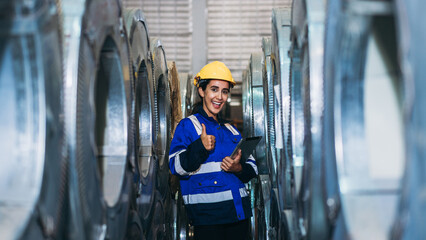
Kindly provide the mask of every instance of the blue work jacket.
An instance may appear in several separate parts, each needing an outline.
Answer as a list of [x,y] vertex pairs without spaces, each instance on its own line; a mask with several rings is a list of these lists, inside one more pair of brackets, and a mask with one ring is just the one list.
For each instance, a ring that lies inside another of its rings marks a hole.
[[[179,176],[182,195],[190,221],[194,225],[206,225],[231,223],[246,219],[251,217],[251,204],[249,194],[244,185],[247,182],[258,174],[257,168],[255,160],[251,155],[242,165],[242,171],[238,173],[231,173],[223,171],[220,167],[223,158],[230,155],[238,143],[241,138],[239,131],[231,125],[219,119],[219,122],[208,116],[202,108],[197,113],[181,120],[177,127],[171,144],[169,156],[169,166],[172,173]],[[214,135],[216,140],[215,147],[212,151],[207,151],[202,142],[200,137],[202,130],[202,122],[206,127],[206,133],[209,135]]]

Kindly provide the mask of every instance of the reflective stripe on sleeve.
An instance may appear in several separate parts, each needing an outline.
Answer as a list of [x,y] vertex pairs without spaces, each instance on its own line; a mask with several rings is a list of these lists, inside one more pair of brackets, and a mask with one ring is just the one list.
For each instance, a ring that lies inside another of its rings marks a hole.
[[174,156],[175,156],[175,164],[174,162],[175,170],[176,172],[181,175],[189,175],[189,173],[184,170],[181,165],[180,160],[179,154],[186,151],[186,149],[184,149],[174,154],[171,155]]
[[192,173],[190,174],[192,175],[203,174],[207,173],[220,172],[221,170],[221,162],[208,162],[210,163],[201,164],[200,168]]
[[[190,204],[209,203],[214,203],[226,201],[231,200],[233,200],[232,194],[231,190],[221,192],[213,193],[193,194],[183,195],[183,199],[185,204]],[[239,190],[241,197],[247,197],[248,195],[247,190],[244,188],[240,188]]]
[[234,135],[239,135],[239,132],[228,123],[225,124],[225,125],[233,134]]
[[253,156],[251,154],[246,162],[247,164],[251,165],[254,170],[256,174],[257,176],[258,174],[258,169],[256,164],[254,163],[256,162]]
[[196,131],[198,135],[201,135],[202,131],[202,127],[200,123],[197,118],[193,115],[192,115],[188,117],[191,121],[193,124]]

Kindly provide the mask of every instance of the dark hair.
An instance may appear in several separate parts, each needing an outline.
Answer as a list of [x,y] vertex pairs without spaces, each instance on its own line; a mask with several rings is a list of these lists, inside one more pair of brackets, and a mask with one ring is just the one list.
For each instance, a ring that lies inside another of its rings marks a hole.
[[[203,99],[200,95],[198,91],[198,86],[197,88],[196,86],[195,91],[197,91],[198,97],[199,95],[200,100],[193,104],[191,110],[190,115],[192,115],[198,112],[201,107],[202,109],[203,105]],[[205,91],[207,86],[211,80],[209,79],[207,80],[201,80],[199,84],[199,88],[200,86],[204,92]]]

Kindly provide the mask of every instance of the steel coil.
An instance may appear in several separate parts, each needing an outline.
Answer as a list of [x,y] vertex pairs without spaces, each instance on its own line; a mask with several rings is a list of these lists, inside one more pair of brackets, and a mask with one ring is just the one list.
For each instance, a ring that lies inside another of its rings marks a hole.
[[173,137],[175,129],[178,124],[183,117],[181,108],[182,108],[181,92],[180,87],[180,81],[179,77],[178,70],[174,61],[170,61],[172,62],[167,62],[168,72],[168,80],[169,84],[170,94],[171,124],[170,129],[171,127],[171,137]]
[[268,238],[271,239],[291,239],[289,234],[290,230],[286,221],[286,217],[283,214],[285,213],[282,211],[280,211],[279,200],[279,196],[277,188],[272,188],[271,192],[270,193],[270,206],[269,225]]
[[165,198],[167,194],[169,194],[168,182],[169,178],[168,155],[171,139],[171,111],[170,88],[168,80],[168,71],[165,53],[161,41],[157,38],[150,38],[151,47],[151,51],[153,55],[154,89],[155,121],[157,134],[155,139],[155,149],[158,160],[157,179],[156,187],[160,193]]
[[79,234],[84,231],[85,238],[101,238],[106,237],[114,239],[124,238],[127,221],[131,177],[129,162],[134,155],[132,111],[132,95],[133,78],[131,72],[127,37],[121,16],[120,7],[117,1],[83,1],[63,0],[65,27],[66,45],[64,60],[66,66],[65,89],[65,126],[70,148],[70,164],[71,168],[70,189],[71,201],[74,205],[71,214],[74,224],[71,228],[71,234]]
[[264,56],[262,52],[258,53],[253,53],[251,56],[250,65],[252,77],[251,78],[251,93],[252,111],[251,122],[253,126],[251,128],[253,132],[249,135],[254,136],[262,136],[261,140],[257,146],[254,154],[258,168],[259,174],[268,174],[268,168],[266,160],[265,147],[266,148],[264,134],[265,136],[264,119],[265,114],[264,107],[264,101],[263,78],[265,74]]
[[178,240],[184,240],[189,239],[190,230],[189,228],[189,224],[186,211],[184,205],[182,196],[180,191],[175,194],[174,198],[172,198],[172,204],[171,202],[172,209],[171,214],[172,212],[172,220],[171,230],[172,228],[171,235],[171,239]]
[[153,140],[156,135],[155,123],[154,100],[154,81],[152,69],[152,57],[151,53],[147,27],[143,13],[137,9],[130,9],[125,11],[125,17],[126,27],[128,34],[135,78],[135,91],[134,95],[135,103],[135,128],[137,156],[136,155],[139,179],[138,196],[136,200],[140,217],[141,217],[144,228],[147,228],[154,203],[154,197],[156,181],[156,172],[155,163],[156,157],[154,151],[154,144]]
[[[167,63],[168,71],[168,81],[170,88],[171,123],[171,135],[173,136],[176,127],[182,118],[180,85],[178,71],[176,65],[174,61]],[[173,214],[173,210],[175,202],[174,198],[179,189],[179,176],[169,174],[168,188],[169,188],[164,204],[164,208],[166,215],[166,228],[165,230],[166,234],[165,239],[172,239],[174,230],[174,223],[178,221],[177,218],[181,217],[183,218],[186,216],[178,216]]]
[[304,160],[302,181],[299,199],[301,206],[298,210],[298,215],[299,231],[302,237],[309,239],[328,239],[330,232],[330,222],[326,215],[326,196],[323,190],[324,176],[323,172],[325,159],[323,138],[324,96],[323,89],[324,85],[323,74],[324,31],[325,11],[325,7],[324,2],[308,0],[302,1],[294,1],[292,9],[292,36],[294,43],[300,51],[301,72],[303,100],[304,132]]
[[[278,159],[278,169],[277,183],[280,205],[283,209],[289,209],[293,207],[293,197],[294,193],[293,176],[293,167],[291,145],[291,121],[290,112],[291,104],[290,99],[291,95],[290,90],[290,59],[288,54],[291,44],[290,40],[291,26],[291,9],[287,8],[281,9],[273,9],[272,16],[272,21],[271,58],[275,59],[276,79],[277,88],[279,92],[276,98],[278,102],[276,106],[276,117],[277,121],[275,131],[277,148],[283,149],[281,156]],[[278,138],[279,134],[283,137]]]
[[166,212],[164,210],[163,200],[163,196],[157,191],[156,191],[154,208],[154,212],[150,227],[147,231],[147,239],[158,240],[166,239],[165,216]]
[[195,91],[194,88],[195,90],[193,83],[192,75],[187,73],[179,73],[179,78],[181,82],[181,89],[182,111],[182,118],[187,117],[189,116],[191,112],[191,108],[194,103],[193,100],[193,95]]
[[[251,86],[251,58],[247,67],[242,74],[242,96],[243,118],[243,136],[248,137],[252,137],[253,135],[252,113],[253,107],[252,109],[253,100],[251,96],[252,91]],[[251,194],[251,203],[252,215],[253,215],[250,219],[250,227],[251,239],[255,239],[256,229],[255,230],[256,225],[255,221],[256,219],[254,204],[254,198],[253,200],[254,195],[255,183],[253,178],[247,185],[248,189]]]
[[249,64],[242,74],[242,97],[243,119],[243,136],[247,137],[251,137],[253,132],[252,115],[252,108],[251,87],[251,69],[250,67],[251,63],[249,63]]
[[0,48],[0,100],[4,105],[0,111],[0,152],[1,156],[0,165],[0,227],[1,237],[5,239],[30,239],[61,238],[64,229],[66,181],[67,176],[66,145],[63,124],[63,92],[62,87],[63,81],[61,40],[60,7],[55,1],[45,0],[35,0],[33,1],[6,1],[1,3]]
[[138,213],[134,211],[130,211],[128,217],[128,221],[125,239],[128,240],[145,240],[144,232],[143,229],[141,221]]
[[179,73],[180,87],[181,108],[182,113],[182,117],[184,118],[188,116],[187,113],[189,112],[188,103],[187,99],[189,94],[188,90],[188,82],[190,82],[190,75],[187,73]]
[[[303,87],[301,63],[300,58],[300,49],[298,49],[298,45],[293,43],[290,51],[291,57],[291,107],[291,111],[290,115],[291,119],[291,147],[292,161],[294,177],[294,185],[295,197],[299,196],[300,191],[301,187],[301,183],[304,161],[304,149],[303,145],[304,139],[304,123],[302,91]],[[294,205],[297,205],[296,200]]]
[[277,186],[277,179],[278,171],[276,159],[275,148],[274,119],[274,110],[273,106],[274,104],[273,83],[275,72],[273,61],[271,57],[271,38],[264,38],[262,42],[262,48],[264,56],[265,66],[265,75],[263,79],[264,101],[264,117],[266,121],[264,121],[265,135],[264,134],[266,148],[265,155],[267,163],[269,175],[272,186]]
[[425,200],[422,193],[426,186],[424,158],[426,149],[422,143],[426,132],[425,125],[425,112],[424,108],[426,100],[424,92],[424,80],[426,73],[423,64],[425,60],[426,53],[423,45],[426,38],[426,32],[422,24],[423,20],[423,10],[426,5],[424,1],[414,0],[404,1],[396,0],[396,16],[400,61],[402,73],[402,77],[406,85],[405,91],[407,98],[405,106],[404,117],[406,126],[405,130],[406,134],[406,168],[403,183],[402,197],[399,208],[393,229],[391,239],[424,239],[426,236],[426,230],[422,224],[425,220],[426,207]]
[[188,97],[188,101],[189,101],[188,107],[190,110],[188,114],[188,116],[192,114],[192,108],[197,102],[201,101],[201,97],[199,96],[198,89],[194,86],[193,81],[193,77],[192,75],[189,82],[188,80],[187,90],[189,99]]
[[[324,69],[326,82],[324,86],[325,105],[324,126],[324,146],[331,146],[324,151],[327,160],[324,171],[328,209],[328,217],[336,217],[336,203],[340,203],[343,222],[336,227],[343,227],[348,231],[345,235],[355,239],[371,238],[378,239],[387,239],[393,222],[400,193],[400,185],[404,155],[402,104],[402,96],[403,82],[399,80],[395,23],[390,2],[372,1],[368,3],[339,1],[329,1],[328,12],[337,12],[328,16],[326,32],[325,59]],[[336,186],[336,175],[340,192],[340,199],[334,195],[339,193]],[[343,5],[347,6],[342,10]]]
[[[264,107],[264,95],[263,80],[265,73],[264,54],[260,52],[251,54],[248,68],[251,75],[252,76],[247,79],[252,82],[249,85],[251,93],[248,100],[250,102],[251,114],[249,124],[251,124],[250,129],[250,136],[262,136],[262,139],[256,148],[254,155],[257,163],[259,174],[268,174],[269,172],[265,151],[266,146],[265,143],[265,123],[264,119],[265,114]],[[251,189],[253,201],[252,199],[253,204],[252,208],[254,212],[252,219],[252,231],[253,239],[257,239],[261,238],[265,239],[267,230],[266,224],[268,221],[266,220],[265,209],[262,192],[263,192],[262,186],[259,182],[259,178],[252,180],[253,187]]]
[[257,226],[257,232],[258,232],[257,236],[259,240],[267,239],[271,239],[268,234],[271,230],[270,225],[271,205],[270,199],[271,193],[271,184],[270,179],[268,175],[259,175],[259,189],[260,189],[259,193],[260,195],[258,199],[258,204],[256,204],[258,209]]
[[[272,56],[272,45],[270,41],[263,41],[263,50],[265,58],[265,66],[266,76],[263,80],[265,101],[264,102],[265,115],[266,123],[265,127],[266,131],[267,154],[268,158],[267,160],[272,188],[278,188],[279,164],[280,163],[283,150],[280,144],[282,135],[279,127],[281,122],[280,117],[280,108],[279,104],[280,88],[277,76],[275,59]],[[284,208],[282,204],[277,206],[281,209]],[[280,201],[280,197],[276,200]]]

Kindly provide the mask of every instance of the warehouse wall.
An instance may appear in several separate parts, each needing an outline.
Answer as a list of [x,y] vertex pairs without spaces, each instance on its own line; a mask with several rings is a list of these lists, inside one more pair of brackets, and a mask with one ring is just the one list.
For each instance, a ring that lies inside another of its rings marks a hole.
[[217,60],[225,63],[230,69],[237,84],[233,90],[229,109],[226,117],[235,121],[240,129],[242,128],[241,87],[242,72],[246,67],[251,53],[260,50],[262,37],[271,36],[271,22],[272,8],[282,7],[291,8],[291,1],[287,0],[158,0],[124,0],[124,7],[137,7],[142,9],[145,15],[150,36],[160,37],[167,54],[167,60],[176,61],[176,65],[179,72],[185,72],[196,74],[206,63]]
[[[271,36],[271,18],[272,8],[281,7],[291,7],[289,0],[166,0],[124,0],[124,7],[138,7],[142,9],[149,27],[149,35],[161,38],[167,53],[167,59],[176,61],[179,72],[189,72],[196,73],[199,69],[192,69],[192,54],[198,54],[207,58],[197,60],[204,63],[217,60],[225,62],[230,68],[237,82],[241,82],[242,70],[247,66],[250,53],[260,49],[262,36]],[[193,34],[204,35],[205,42],[199,42],[193,43]],[[201,24],[206,27],[205,31],[194,31],[194,26]],[[203,11],[192,6],[202,6],[201,2],[205,2],[206,9]],[[193,49],[205,49],[206,53],[193,52]],[[193,11],[198,11],[194,16]],[[202,44],[206,46],[195,46]]]

